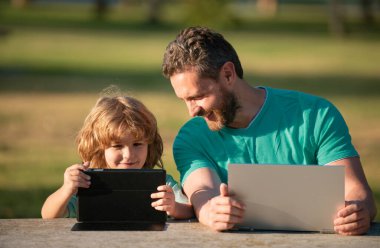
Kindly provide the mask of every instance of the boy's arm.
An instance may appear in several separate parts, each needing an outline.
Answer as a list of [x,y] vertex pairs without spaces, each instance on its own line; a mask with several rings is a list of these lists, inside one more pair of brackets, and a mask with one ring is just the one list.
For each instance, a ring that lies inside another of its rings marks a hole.
[[83,164],[75,164],[69,167],[65,170],[64,177],[64,182],[62,186],[58,190],[48,197],[44,204],[42,208],[41,213],[43,219],[59,218],[62,217],[67,216],[68,212],[67,207],[71,197],[78,191],[78,187],[82,187],[87,188],[90,186],[90,176],[89,176],[82,172],[87,169],[90,163],[85,163]]
[[71,192],[67,192],[63,186],[62,187],[48,197],[45,202],[42,208],[41,213],[43,219],[46,219],[59,218],[67,216],[68,212],[67,206],[69,201],[70,201],[71,195],[72,197]]
[[175,208],[174,212],[170,214],[170,216],[176,219],[188,219],[194,217],[194,211],[192,205],[189,203],[183,203],[175,202]]
[[342,159],[329,164],[330,165],[345,165],[345,196],[346,206],[337,213],[337,217],[334,221],[335,231],[340,234],[347,235],[358,235],[366,233],[370,227],[370,222],[375,218],[377,210],[374,201],[372,192],[367,182],[359,157],[352,157],[350,158]]

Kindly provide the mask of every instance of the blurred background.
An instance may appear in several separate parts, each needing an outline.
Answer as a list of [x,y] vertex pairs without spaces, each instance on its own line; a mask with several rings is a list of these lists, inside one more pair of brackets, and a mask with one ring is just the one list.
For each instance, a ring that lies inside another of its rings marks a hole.
[[30,0],[0,0],[0,218],[11,218],[40,217],[40,210],[45,198],[62,185],[64,169],[80,160],[73,140],[84,119],[104,88],[111,84],[118,85],[123,91],[142,100],[157,117],[161,134],[165,142],[163,159],[168,172],[178,179],[172,156],[171,146],[178,129],[189,118],[184,104],[176,98],[169,83],[161,74],[162,57],[166,46],[182,28],[195,25],[208,26],[223,34],[232,44],[239,54],[245,73],[246,80],[255,86],[260,85],[298,90],[322,96],[330,100],[340,109],[350,129],[354,145],[360,153],[364,169],[380,210],[380,45],[380,2],[373,0],[208,0],[65,0],[48,1]]

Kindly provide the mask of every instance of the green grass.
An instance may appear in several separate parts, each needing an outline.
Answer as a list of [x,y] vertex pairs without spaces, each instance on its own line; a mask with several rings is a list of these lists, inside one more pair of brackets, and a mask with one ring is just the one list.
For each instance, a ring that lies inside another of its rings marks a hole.
[[[79,161],[74,144],[75,136],[89,110],[95,102],[101,90],[111,84],[116,84],[128,93],[142,100],[157,117],[160,131],[165,142],[164,162],[168,171],[178,178],[171,152],[172,142],[179,128],[188,119],[185,105],[176,98],[168,81],[161,76],[160,70],[163,53],[168,42],[172,40],[179,29],[185,25],[175,6],[166,6],[162,25],[149,26],[143,18],[145,9],[135,7],[128,10],[128,19],[123,9],[114,7],[105,21],[98,21],[93,18],[91,10],[88,5],[68,6],[34,6],[25,10],[11,9],[1,1],[0,19],[0,218],[38,217],[44,199],[62,183],[64,168]],[[380,76],[378,69],[380,55],[378,23],[371,27],[360,28],[361,24],[353,17],[349,20],[351,32],[346,39],[332,39],[327,32],[325,14],[320,6],[298,6],[291,8],[286,6],[277,18],[261,16],[239,6],[233,6],[241,12],[240,24],[234,27],[221,29],[225,37],[233,44],[241,58],[246,78],[252,85],[262,85],[299,90],[326,97],[339,107],[349,126],[354,144],[360,153],[366,175],[380,208],[380,171],[379,167],[380,131],[378,124],[380,120]]]

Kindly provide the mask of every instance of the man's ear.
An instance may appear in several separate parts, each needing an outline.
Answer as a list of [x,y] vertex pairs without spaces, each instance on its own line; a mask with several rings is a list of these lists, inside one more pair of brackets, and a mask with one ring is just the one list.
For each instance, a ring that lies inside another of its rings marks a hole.
[[236,78],[236,74],[234,65],[232,62],[228,61],[222,66],[220,71],[220,75],[224,82],[225,81],[229,86],[231,85],[235,82]]

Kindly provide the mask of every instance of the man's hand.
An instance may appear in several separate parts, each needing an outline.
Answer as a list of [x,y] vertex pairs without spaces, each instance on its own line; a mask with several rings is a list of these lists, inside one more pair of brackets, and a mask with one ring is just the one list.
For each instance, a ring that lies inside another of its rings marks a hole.
[[233,228],[235,224],[241,223],[243,217],[244,211],[244,205],[235,200],[229,196],[228,192],[228,188],[226,184],[222,183],[220,186],[220,195],[213,198],[209,200],[208,225],[214,230],[218,231],[227,230]]
[[345,165],[345,194],[346,206],[338,212],[334,222],[334,229],[336,233],[344,235],[357,235],[364,234],[370,229],[370,223],[375,217],[377,212],[373,195],[365,176],[359,157],[350,157],[330,163],[329,165]]
[[345,207],[339,211],[338,210],[337,216],[334,221],[334,229],[336,233],[344,235],[360,235],[365,233],[369,230],[370,226],[370,216],[369,211],[364,203],[359,201],[347,201]]

